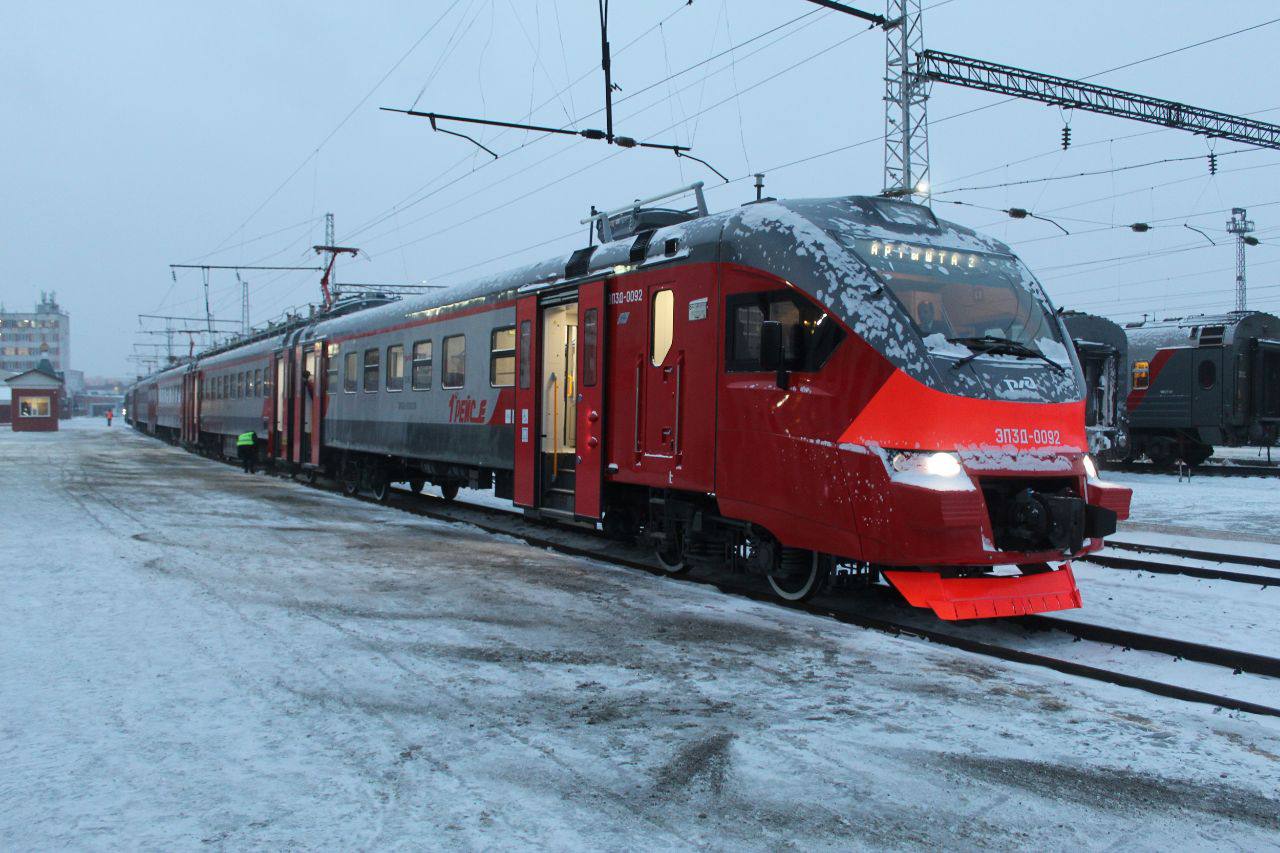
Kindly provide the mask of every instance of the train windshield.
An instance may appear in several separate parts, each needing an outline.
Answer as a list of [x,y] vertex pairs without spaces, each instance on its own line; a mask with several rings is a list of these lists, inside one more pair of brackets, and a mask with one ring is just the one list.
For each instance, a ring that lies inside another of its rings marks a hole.
[[1035,293],[1035,283],[1024,266],[1011,256],[963,251],[872,239],[858,239],[856,252],[874,269],[911,316],[926,343],[961,342],[989,337],[1010,340],[1061,361],[1064,351],[1057,324]]

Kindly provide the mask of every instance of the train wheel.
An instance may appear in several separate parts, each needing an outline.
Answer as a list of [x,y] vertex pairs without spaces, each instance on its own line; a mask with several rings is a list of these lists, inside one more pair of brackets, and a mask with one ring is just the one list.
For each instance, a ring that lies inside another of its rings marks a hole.
[[687,572],[690,567],[683,557],[683,549],[681,543],[677,540],[664,543],[654,548],[654,555],[660,567],[669,575],[678,575]]
[[349,469],[341,482],[342,490],[343,494],[350,497],[356,495],[359,490],[359,485],[356,472]]
[[386,476],[379,474],[375,474],[370,485],[370,492],[372,496],[376,501],[381,503],[386,501],[390,494],[390,483]]
[[425,481],[421,479],[410,479],[408,482],[410,489],[414,494],[420,494],[425,485]]
[[784,548],[776,571],[768,575],[768,582],[775,595],[786,601],[793,602],[807,601],[823,590],[830,573],[830,561],[823,554],[802,549]]
[[445,501],[451,502],[457,497],[459,490],[459,484],[455,482],[447,482],[440,486],[442,495]]

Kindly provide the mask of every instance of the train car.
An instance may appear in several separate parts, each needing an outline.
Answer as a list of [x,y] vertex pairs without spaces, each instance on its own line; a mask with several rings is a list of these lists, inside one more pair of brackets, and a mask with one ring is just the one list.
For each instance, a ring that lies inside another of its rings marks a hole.
[[[214,368],[268,374],[262,406],[268,456],[279,465],[385,495],[389,482],[436,483],[450,496],[461,485],[489,487],[530,514],[647,539],[668,572],[725,564],[762,575],[782,599],[805,600],[834,579],[886,579],[910,601],[948,619],[1008,615],[1081,605],[1068,560],[1097,548],[1128,512],[1129,491],[1100,481],[1087,452],[1084,388],[1069,337],[1040,286],[1008,247],[905,201],[862,197],[760,202],[710,215],[701,203],[694,211],[632,209],[598,222],[602,243],[459,287],[308,322],[279,336],[199,360],[190,370],[207,378]],[[229,437],[248,420],[213,425],[207,396],[188,410],[198,430]],[[252,420],[256,402],[231,415]]]
[[1081,367],[1086,393],[1085,419],[1090,451],[1097,460],[1118,461],[1128,458],[1128,417],[1127,400],[1129,389],[1128,343],[1125,331],[1121,326],[1104,317],[1076,311],[1066,311],[1061,314]]
[[1127,401],[1130,424],[1130,456],[1144,455],[1157,465],[1169,465],[1179,461],[1198,466],[1212,455],[1214,446],[1269,446],[1275,444],[1280,423],[1280,318],[1263,312],[1245,311],[1126,324],[1132,382]]

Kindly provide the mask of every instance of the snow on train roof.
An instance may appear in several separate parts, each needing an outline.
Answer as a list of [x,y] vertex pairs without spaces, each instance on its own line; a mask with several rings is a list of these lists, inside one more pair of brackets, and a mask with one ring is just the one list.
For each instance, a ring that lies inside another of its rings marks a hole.
[[[900,200],[863,196],[755,202],[655,230],[643,260],[636,264],[630,260],[635,235],[598,246],[591,255],[585,275],[597,274],[623,265],[628,269],[676,261],[733,261],[768,269],[831,307],[856,332],[879,345],[890,359],[920,374],[928,375],[928,352],[909,328],[909,319],[883,298],[876,278],[852,249],[854,239],[906,241],[929,247],[1012,255],[1008,245],[963,226],[937,218],[929,208]],[[300,331],[299,339],[306,340],[392,325],[439,312],[513,298],[519,290],[542,286],[551,287],[566,280],[566,268],[575,252],[567,252],[545,260],[467,281],[447,288],[316,321]],[[233,347],[200,358],[201,363],[213,364],[278,347],[281,336],[271,336],[240,347]],[[1048,298],[1038,289],[1037,296],[1048,309]],[[674,239],[677,251],[668,250]]]
[[1192,331],[1215,326],[1223,326],[1224,338],[1231,339],[1237,327],[1263,325],[1263,334],[1268,334],[1267,328],[1280,333],[1280,318],[1265,312],[1253,311],[1213,314],[1203,314],[1126,324],[1125,331],[1131,349],[1140,352],[1172,346],[1191,346],[1196,341]]

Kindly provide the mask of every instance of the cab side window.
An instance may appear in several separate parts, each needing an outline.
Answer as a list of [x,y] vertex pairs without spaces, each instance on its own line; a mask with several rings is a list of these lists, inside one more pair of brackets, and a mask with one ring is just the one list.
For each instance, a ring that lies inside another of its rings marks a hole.
[[1150,365],[1148,361],[1136,361],[1133,363],[1132,380],[1132,385],[1134,389],[1142,390],[1149,387],[1150,371]]
[[761,330],[764,320],[779,322],[782,328],[784,370],[812,373],[820,369],[845,336],[831,316],[812,303],[788,291],[777,290],[731,296],[726,301],[726,369],[730,371],[759,371]]

